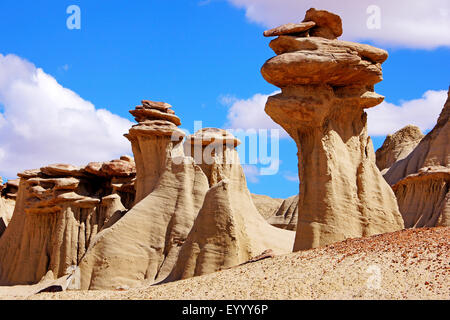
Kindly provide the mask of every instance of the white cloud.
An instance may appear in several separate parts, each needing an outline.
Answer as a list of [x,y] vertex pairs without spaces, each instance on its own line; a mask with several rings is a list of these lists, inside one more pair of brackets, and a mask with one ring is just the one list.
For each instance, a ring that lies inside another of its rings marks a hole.
[[259,183],[259,181],[260,171],[258,167],[254,165],[242,165],[245,176],[248,181],[252,183]]
[[[348,1],[324,0],[227,0],[236,7],[245,9],[248,20],[258,23],[267,27],[271,27],[290,22],[295,22],[303,20],[306,10],[312,7],[323,9],[339,14],[343,20],[344,34],[342,38],[346,40],[372,40],[379,44],[415,48],[425,48],[429,49],[441,46],[450,46],[450,21],[449,17],[450,7],[450,1],[444,0],[413,1],[409,0],[370,0]],[[367,26],[367,21],[370,15],[366,12],[369,5],[377,5],[381,10],[381,28],[370,30]]]
[[[437,91],[429,90],[419,99],[404,101],[398,106],[388,102],[384,102],[378,106],[366,110],[368,114],[368,127],[369,135],[374,136],[384,136],[396,132],[408,124],[412,124],[420,127],[422,131],[431,130],[435,125],[438,117],[447,98],[447,90]],[[228,119],[227,128],[236,129],[258,129],[262,128],[275,129],[280,129],[280,138],[289,138],[288,134],[280,127],[266,114],[264,110],[267,99],[270,95],[256,94],[248,99],[235,99],[233,103],[229,108],[227,117]],[[279,93],[275,91],[273,94]]]
[[437,91],[429,90],[419,99],[404,101],[398,106],[388,102],[384,102],[378,106],[367,110],[368,116],[368,126],[369,134],[373,136],[381,136],[394,133],[408,124],[416,125],[423,131],[432,129],[435,125],[442,109],[447,98],[447,91]]
[[290,182],[294,182],[298,183],[300,182],[298,174],[294,174],[290,172],[285,172],[283,176],[286,180]]
[[15,177],[16,173],[27,169],[38,168],[49,163],[69,163],[79,165],[92,161],[101,161],[110,160],[122,154],[130,153],[130,144],[123,136],[132,124],[129,120],[120,117],[104,109],[96,109],[92,103],[84,100],[74,92],[61,86],[54,78],[39,68],[15,55],[4,56],[0,54],[0,105],[4,107],[0,109],[0,156],[0,174],[10,178]]
[[280,93],[280,90],[268,95],[258,93],[248,99],[238,99],[229,95],[222,97],[222,102],[229,102],[231,105],[228,110],[226,128],[233,129],[251,130],[268,129],[280,129],[280,137],[286,137],[289,135],[266,114],[264,110],[268,97],[275,94]]

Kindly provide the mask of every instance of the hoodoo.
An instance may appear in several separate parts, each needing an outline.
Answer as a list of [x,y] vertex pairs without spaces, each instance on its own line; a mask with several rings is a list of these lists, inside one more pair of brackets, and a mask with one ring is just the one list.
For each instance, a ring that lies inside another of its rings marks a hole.
[[177,259],[180,248],[186,240],[201,207],[206,193],[209,188],[208,180],[200,167],[195,164],[192,158],[184,156],[182,141],[185,133],[177,127],[181,122],[167,103],[143,101],[141,105],[131,112],[139,123],[130,129],[126,137],[131,141],[136,163],[136,204],[120,221],[97,235],[85,256],[80,264],[81,274],[81,288],[86,289],[114,289],[119,286],[134,286],[144,281],[153,282],[165,279],[171,271]]
[[278,229],[267,223],[257,210],[248,189],[244,173],[235,147],[240,144],[239,140],[225,130],[210,128],[206,128],[187,138],[186,145],[187,151],[194,155],[195,162],[200,166],[207,177],[211,188],[207,193],[201,209],[193,227],[181,249],[177,262],[172,272],[166,281],[173,281],[214,272],[246,262],[267,250],[271,250],[276,254],[291,253],[295,235],[294,232]]
[[36,170],[28,170],[19,174],[20,181],[15,209],[10,223],[0,240],[0,285],[34,284],[38,282],[50,271],[49,277],[58,278],[65,275],[68,268],[79,263],[96,234],[120,219],[134,199],[134,194],[132,185],[135,173],[133,160],[127,156],[122,159],[104,163],[91,163],[85,167],[77,167],[65,164],[50,165]]
[[424,135],[418,127],[412,125],[408,125],[395,133],[391,135],[388,135],[381,148],[376,151],[376,162],[378,167],[384,175],[394,163],[403,159],[407,157],[414,149],[420,142],[424,137]]
[[450,149],[449,145],[450,137],[450,89],[449,87],[448,98],[440,115],[436,125],[420,142],[407,157],[394,163],[384,176],[392,186],[397,197],[400,210],[405,222],[406,228],[421,227],[450,226]]
[[403,223],[394,194],[376,166],[372,142],[367,133],[367,116],[363,109],[374,107],[383,101],[383,97],[374,92],[374,85],[382,80],[381,64],[388,58],[386,51],[368,45],[336,40],[343,33],[340,16],[324,11],[309,9],[303,24],[312,21],[304,31],[300,32],[295,28],[281,27],[282,33],[268,33],[272,36],[280,35],[269,44],[277,56],[267,61],[262,68],[262,74],[266,80],[282,89],[282,93],[268,98],[265,112],[286,130],[297,143],[298,148],[300,188],[297,231],[294,250],[302,250],[322,246],[348,238],[366,236],[399,230],[403,228]]
[[267,220],[270,224],[274,226],[282,229],[291,230],[295,231],[297,229],[298,213],[298,209],[299,195],[298,195],[285,199],[274,215]]

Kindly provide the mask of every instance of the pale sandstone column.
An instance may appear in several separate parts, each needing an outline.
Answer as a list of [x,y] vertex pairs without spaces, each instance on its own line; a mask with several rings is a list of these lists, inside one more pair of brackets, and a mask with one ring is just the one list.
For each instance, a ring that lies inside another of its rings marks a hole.
[[207,274],[244,263],[268,250],[276,254],[285,254],[291,252],[295,236],[294,232],[280,229],[272,226],[259,214],[252,200],[250,192],[247,187],[246,179],[235,147],[239,145],[240,141],[225,130],[213,128],[205,128],[187,137],[185,145],[186,153],[192,154],[195,162],[202,170],[208,179],[210,188],[206,195],[194,224],[185,242],[181,248],[177,261],[172,271],[165,281],[173,281]]
[[183,131],[176,127],[182,124],[180,120],[175,114],[171,105],[161,102],[156,102],[144,100],[141,106],[137,106],[135,110],[129,111],[135,118],[138,124],[133,126],[125,136],[130,140],[136,164],[136,181],[135,186],[136,190],[135,205],[153,191],[162,174],[166,169],[167,160],[172,156],[177,147],[182,147],[180,143],[183,139],[185,135]]
[[269,44],[278,56],[267,61],[262,68],[262,74],[267,81],[281,88],[283,93],[268,98],[266,113],[286,130],[298,145],[299,171],[300,182],[299,213],[294,251],[303,250],[322,246],[348,238],[366,236],[403,229],[403,223],[393,192],[381,175],[375,163],[375,156],[371,140],[367,133],[367,116],[363,109],[374,107],[385,99],[374,92],[374,85],[382,80],[381,64],[388,58],[387,52],[367,45],[335,40],[343,33],[340,17],[327,12],[310,9],[307,13],[304,23],[285,25],[266,32],[265,36],[280,36]]

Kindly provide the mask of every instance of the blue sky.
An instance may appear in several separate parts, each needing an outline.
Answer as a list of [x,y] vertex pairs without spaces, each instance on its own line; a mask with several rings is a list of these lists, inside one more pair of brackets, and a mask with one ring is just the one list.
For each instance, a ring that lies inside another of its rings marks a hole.
[[[244,7],[239,8],[228,1],[209,1],[187,0],[165,1],[103,1],[99,0],[79,1],[58,1],[1,0],[0,5],[0,52],[3,56],[13,54],[33,64],[55,79],[63,87],[71,90],[98,108],[104,108],[121,117],[133,121],[128,111],[145,99],[169,102],[183,121],[183,127],[192,131],[195,120],[202,120],[205,127],[225,127],[230,105],[240,100],[249,99],[256,94],[270,94],[278,89],[265,82],[260,73],[260,68],[266,60],[274,55],[268,45],[270,40],[261,36],[265,28],[264,23],[252,21]],[[377,92],[386,96],[388,102],[398,107],[407,101],[421,98],[427,90],[439,91],[448,89],[450,69],[450,46],[442,45],[435,48],[390,44],[383,46],[369,38],[366,42],[373,43],[389,51],[390,57],[383,67],[385,80],[376,87]],[[296,145],[289,139],[282,139],[280,143],[281,164],[279,174],[274,176],[253,176],[248,179],[251,192],[286,198],[298,192],[298,182],[293,179],[297,173]],[[81,30],[69,30],[66,26],[66,8],[73,3],[81,8]],[[2,101],[0,95],[0,112],[10,104],[15,105],[10,99]],[[14,178],[8,169],[3,167],[0,174],[9,178]],[[385,136],[374,137],[375,148],[379,147]],[[93,151],[90,159],[88,154],[79,159],[100,160]],[[55,162],[64,159],[48,155],[48,162]],[[223,103],[224,97],[232,97],[230,104]],[[303,18],[304,12],[298,11],[298,19]],[[32,159],[33,152],[23,156]],[[76,137],[77,131],[69,134]],[[47,160],[43,155],[40,161]],[[29,163],[24,160],[23,167]],[[30,160],[29,165],[35,164]]]

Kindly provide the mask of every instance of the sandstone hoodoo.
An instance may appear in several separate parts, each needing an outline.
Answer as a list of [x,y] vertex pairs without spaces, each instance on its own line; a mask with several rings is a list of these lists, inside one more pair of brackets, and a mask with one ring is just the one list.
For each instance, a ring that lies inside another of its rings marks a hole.
[[262,68],[262,74],[268,82],[282,88],[282,93],[268,98],[266,113],[286,130],[298,145],[300,188],[297,231],[294,250],[301,250],[322,246],[348,238],[366,236],[403,229],[403,223],[393,191],[383,178],[375,164],[375,155],[371,140],[367,133],[367,116],[363,109],[374,107],[383,101],[384,97],[374,93],[374,85],[382,80],[381,64],[388,58],[386,51],[367,45],[335,40],[342,32],[342,25],[337,16],[328,12],[310,9],[304,21],[312,21],[317,24],[300,37],[297,33],[281,35],[269,44],[278,56],[267,61]]
[[181,155],[182,146],[181,142],[186,134],[177,127],[182,123],[172,110],[172,106],[166,103],[143,100],[141,106],[137,106],[135,110],[131,110],[130,112],[138,123],[131,128],[126,136],[131,142],[136,165],[137,176],[136,181],[136,195],[135,204],[143,199],[154,190],[158,181],[162,174],[166,169],[167,159],[177,152]]
[[34,284],[38,282],[48,273],[57,278],[65,275],[67,269],[79,263],[97,233],[120,219],[134,200],[133,181],[135,173],[133,160],[128,157],[104,163],[90,164],[84,168],[65,164],[50,165],[36,170],[28,170],[19,174],[20,180],[14,213],[10,223],[0,240],[0,285]]
[[384,175],[394,163],[407,157],[414,149],[420,142],[423,139],[424,135],[418,127],[412,125],[408,125],[395,133],[391,135],[388,135],[381,148],[376,151],[376,162],[378,167]]
[[159,102],[143,101],[143,105],[131,111],[139,123],[131,128],[126,136],[131,142],[136,164],[136,204],[122,219],[96,236],[91,246],[80,264],[81,274],[81,288],[86,289],[114,289],[121,286],[135,286],[145,280],[151,283],[165,279],[171,271],[177,259],[179,251],[188,236],[203,202],[206,193],[209,188],[208,180],[200,167],[195,164],[192,158],[184,156],[182,141],[185,133],[177,127],[180,122],[168,104]]
[[437,123],[433,130],[427,134],[407,157],[394,163],[384,176],[388,182],[392,185],[397,198],[401,214],[405,222],[405,226],[409,228],[418,227],[450,226],[450,194],[449,190],[450,182],[450,149],[449,145],[450,137],[450,88],[449,91],[449,97],[441,113]]
[[299,196],[297,195],[289,198],[283,201],[283,202],[274,215],[267,220],[270,224],[274,226],[283,229],[296,231],[297,227],[298,213],[298,208]]
[[172,272],[166,281],[172,281],[210,273],[244,263],[270,249],[276,254],[291,253],[295,235],[294,232],[287,231],[276,228],[267,223],[257,210],[248,189],[244,173],[235,147],[240,144],[239,140],[224,130],[211,128],[206,128],[187,138],[186,147],[194,156],[195,162],[200,166],[207,177],[211,188],[207,193],[194,225],[186,241],[182,247],[176,264]]
[[6,183],[4,185],[1,176],[0,179],[0,238],[8,226],[11,219],[14,210],[15,202],[17,195],[19,180],[10,180]]

